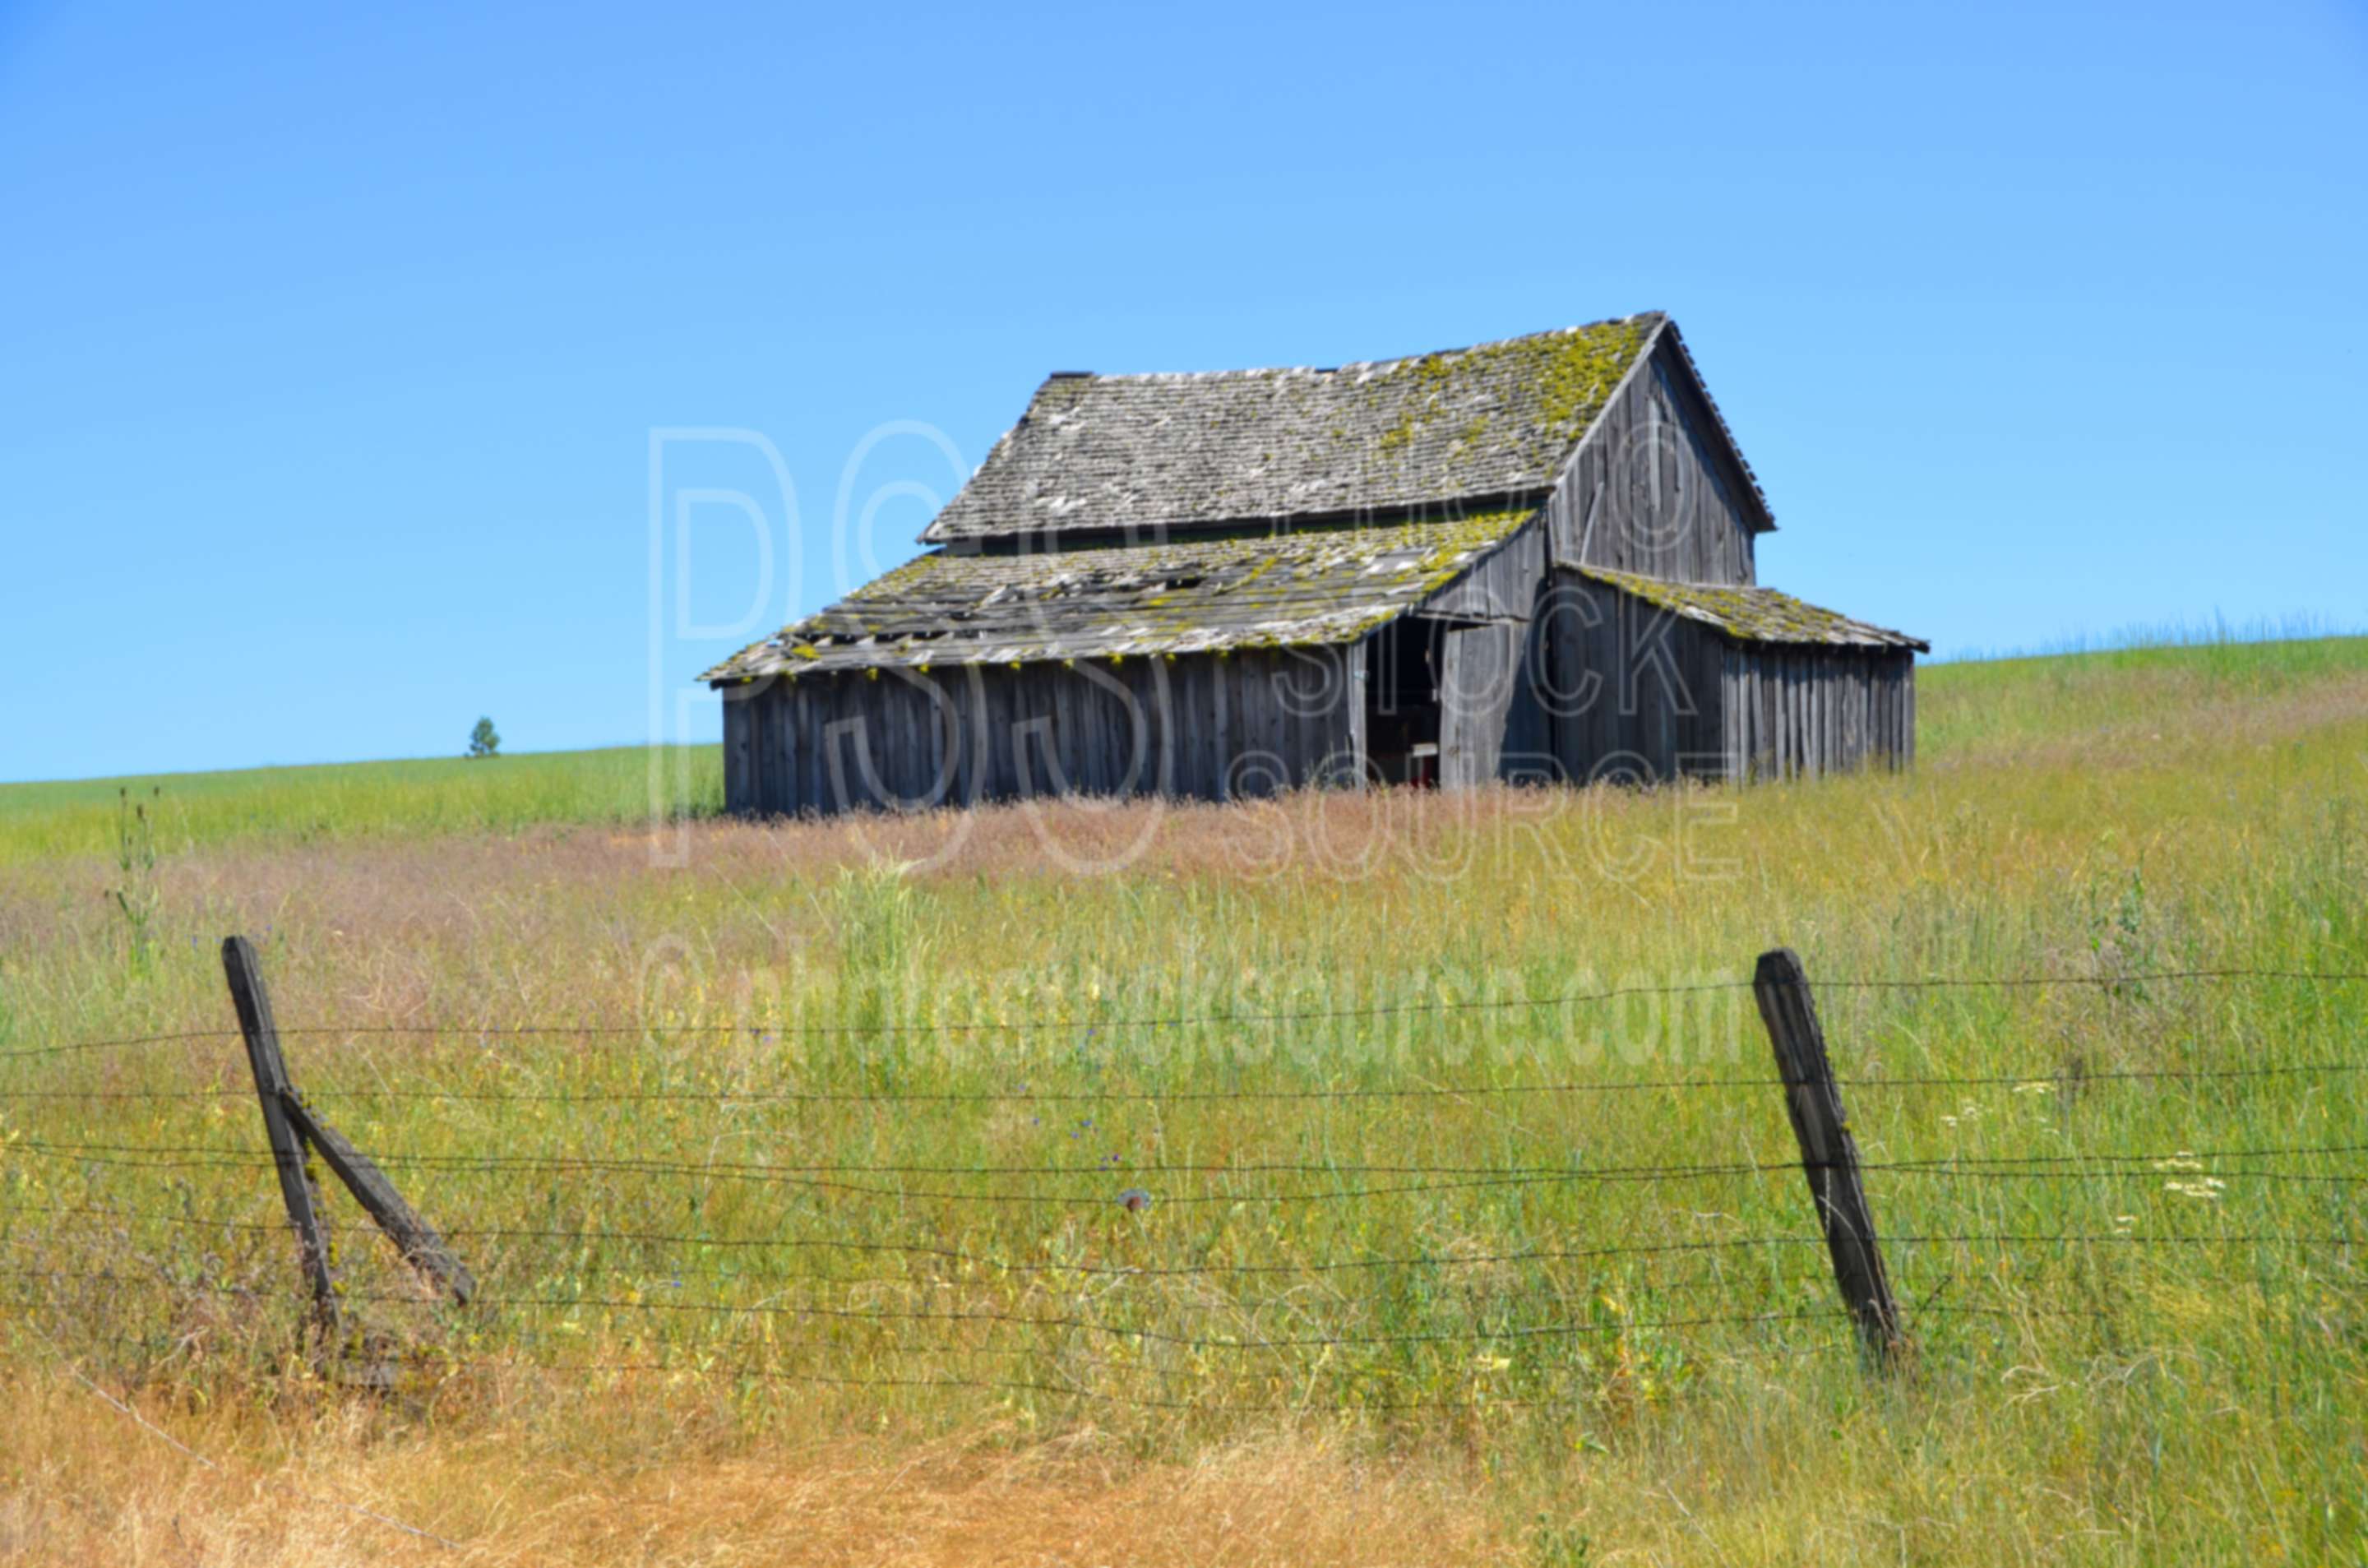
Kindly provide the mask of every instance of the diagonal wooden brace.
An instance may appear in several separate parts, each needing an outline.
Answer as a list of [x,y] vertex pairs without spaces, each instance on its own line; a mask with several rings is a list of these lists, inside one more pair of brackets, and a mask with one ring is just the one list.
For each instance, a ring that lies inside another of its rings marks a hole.
[[373,1162],[333,1127],[319,1118],[293,1089],[282,1089],[282,1110],[296,1131],[312,1146],[399,1248],[407,1262],[423,1276],[449,1291],[464,1305],[475,1292],[475,1280],[438,1233],[406,1202]]

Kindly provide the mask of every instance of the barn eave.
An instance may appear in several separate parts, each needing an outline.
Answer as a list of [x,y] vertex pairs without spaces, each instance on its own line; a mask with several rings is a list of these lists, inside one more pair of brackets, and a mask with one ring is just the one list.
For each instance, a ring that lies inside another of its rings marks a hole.
[[1912,635],[1859,620],[1765,586],[1683,583],[1584,566],[1577,569],[1582,577],[1613,587],[1655,608],[1706,625],[1736,642],[1780,645],[1847,647],[1930,652],[1930,642]]
[[1449,590],[1535,519],[1534,511],[1508,510],[1357,528],[1304,529],[1252,537],[1197,537],[1175,541],[1021,555],[931,552],[891,572],[837,603],[728,659],[699,677],[716,687],[752,679],[870,668],[982,665],[1224,653],[1232,650],[1349,643]]

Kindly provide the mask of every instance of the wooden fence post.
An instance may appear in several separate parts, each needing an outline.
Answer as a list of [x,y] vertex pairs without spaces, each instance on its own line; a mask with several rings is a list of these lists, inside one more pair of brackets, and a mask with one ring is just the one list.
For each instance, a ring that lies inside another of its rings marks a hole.
[[226,937],[222,948],[224,970],[240,1024],[286,1209],[298,1233],[302,1262],[311,1284],[316,1313],[324,1328],[334,1328],[337,1320],[336,1288],[327,1233],[319,1214],[318,1194],[305,1167],[302,1145],[285,1111],[288,1080],[269,1001],[252,945],[242,935]]
[[1779,949],[1760,955],[1753,989],[1771,1042],[1812,1199],[1827,1241],[1838,1286],[1869,1354],[1886,1369],[1898,1363],[1906,1346],[1861,1180],[1858,1158],[1803,965],[1792,949]]
[[475,1280],[438,1233],[407,1203],[374,1163],[309,1106],[292,1085],[280,1051],[271,1008],[253,948],[244,937],[233,936],[223,941],[223,963],[242,1028],[287,1209],[299,1233],[316,1305],[324,1326],[334,1328],[337,1322],[336,1278],[318,1193],[305,1163],[305,1150],[315,1151],[417,1271],[465,1305],[475,1291]]

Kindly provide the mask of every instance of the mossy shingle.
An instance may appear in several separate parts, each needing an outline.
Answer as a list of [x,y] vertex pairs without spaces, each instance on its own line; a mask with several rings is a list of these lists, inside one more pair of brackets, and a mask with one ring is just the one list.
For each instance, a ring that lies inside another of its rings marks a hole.
[[1907,634],[1857,620],[1767,587],[1679,583],[1631,574],[1586,568],[1581,575],[1617,588],[1656,607],[1712,626],[1736,641],[1781,644],[1907,648],[1929,653],[1929,643]]
[[709,682],[889,665],[914,667],[1185,653],[1352,642],[1453,583],[1535,516],[1518,508],[1382,524],[1015,554],[927,553],[707,672]]
[[1042,384],[1025,415],[923,535],[930,543],[1030,534],[1167,528],[1360,513],[1381,515],[1540,495],[1665,320],[1654,312],[1412,358],[1338,367],[1177,374],[1058,376]]

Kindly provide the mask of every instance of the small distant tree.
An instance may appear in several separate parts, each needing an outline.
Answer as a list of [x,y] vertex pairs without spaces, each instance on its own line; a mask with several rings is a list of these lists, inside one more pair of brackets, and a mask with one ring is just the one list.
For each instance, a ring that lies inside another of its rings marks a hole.
[[475,723],[469,739],[467,756],[472,758],[491,757],[497,755],[501,738],[489,717],[481,717]]

